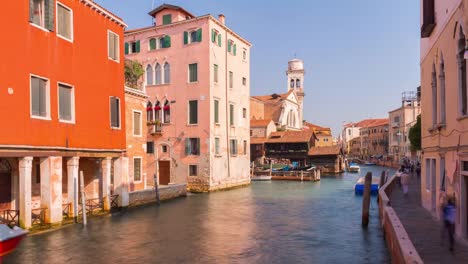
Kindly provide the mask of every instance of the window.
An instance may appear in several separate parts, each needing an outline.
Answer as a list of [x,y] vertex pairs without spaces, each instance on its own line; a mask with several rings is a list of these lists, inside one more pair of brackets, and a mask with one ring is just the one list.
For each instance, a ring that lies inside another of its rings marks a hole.
[[135,158],[134,157],[133,162],[134,181],[137,182],[141,181],[141,171],[142,159],[140,158]]
[[215,138],[215,154],[218,155],[220,154],[220,138]]
[[189,82],[197,82],[198,80],[198,67],[197,63],[192,63],[194,64],[189,64]]
[[154,142],[147,142],[147,146],[146,151],[148,154],[154,154]]
[[70,9],[59,3],[57,3],[57,34],[62,37],[63,37],[68,40],[72,41],[73,35],[73,18],[71,9]]
[[215,99],[214,102],[214,120],[215,124],[219,124],[219,100]]
[[434,63],[433,65],[432,76],[432,80],[431,84],[432,88],[432,126],[435,127],[437,123],[437,100],[438,102],[437,93],[437,75]]
[[348,134],[350,137],[351,133],[351,129],[348,129]]
[[233,88],[233,72],[231,71],[229,71],[229,88]]
[[242,83],[245,87],[247,84],[247,80],[244,76],[242,79]]
[[59,120],[64,121],[73,122],[74,120],[74,96],[73,87],[64,84],[60,84],[58,85],[59,91],[59,96],[58,100],[59,108]]
[[108,57],[113,60],[118,61],[119,61],[119,36],[116,34],[110,31],[108,31]]
[[137,53],[139,53],[140,49],[140,41],[136,41],[134,42],[130,42],[129,44],[130,50],[130,54]]
[[228,109],[230,109],[229,116],[230,117],[229,120],[230,123],[228,123],[232,126],[236,125],[235,124],[235,111],[234,113],[235,108],[233,104],[230,104],[230,108]]
[[218,65],[216,64],[214,64],[214,82],[217,83],[218,83]]
[[30,0],[30,5],[29,10],[30,22],[36,25],[49,30],[52,31],[54,30],[54,1],[50,0]]
[[440,189],[441,191],[445,191],[445,190],[446,182],[445,184],[446,176],[445,161],[445,157],[441,157],[440,162]]
[[155,68],[155,72],[156,76],[155,81],[156,85],[158,85],[162,84],[162,78],[161,67],[159,63],[157,63]]
[[232,40],[228,40],[228,53],[229,53],[235,56],[236,54],[237,45],[235,44],[234,43]]
[[163,153],[167,153],[168,151],[168,149],[166,145],[163,145],[161,148],[161,149]]
[[154,120],[154,115],[153,108],[151,102],[148,102],[147,105],[147,122],[150,122]]
[[201,42],[202,40],[202,29],[198,29],[198,30],[189,31],[185,31],[184,34],[184,45],[197,42]]
[[245,108],[243,108],[242,112],[243,118],[246,118],[247,116],[247,109]]
[[290,88],[294,88],[295,87],[295,83],[294,79],[291,79],[290,84]]
[[468,115],[467,102],[468,98],[467,97],[467,76],[466,71],[467,69],[466,64],[466,60],[464,59],[465,47],[465,35],[460,25],[459,31],[458,50],[457,56],[458,70],[458,77],[459,83],[458,81],[459,93],[459,102],[460,114],[463,116]]
[[436,166],[436,160],[434,159],[426,159],[426,189],[427,191],[431,191],[432,189],[433,179],[435,179],[435,175],[436,171],[435,172]]
[[247,59],[247,52],[244,48],[243,53],[243,60],[246,61]]
[[446,123],[446,113],[445,94],[445,68],[443,56],[441,53],[441,58],[439,75],[440,89],[440,109],[439,123],[444,124]]
[[301,88],[301,83],[300,79],[296,79],[296,88]]
[[166,14],[168,15],[163,15],[163,25],[171,24],[172,22],[172,15],[170,14]]
[[198,166],[196,165],[189,165],[189,176],[198,176]]
[[31,76],[31,114],[33,117],[48,118],[50,117],[49,94],[49,87],[48,80],[37,77]]
[[421,36],[422,38],[426,38],[430,36],[435,26],[435,0],[423,0],[422,14],[423,20],[423,24],[421,28]]
[[160,103],[161,102],[157,101],[154,108],[155,112],[155,121],[161,121],[162,119],[161,113],[162,107],[161,109]]
[[156,50],[157,48],[157,40],[155,38],[151,38],[149,41],[149,48],[150,52],[152,50]]
[[153,67],[151,65],[147,65],[146,71],[146,75],[147,85],[153,85],[153,78],[154,74],[153,71]]
[[110,97],[110,116],[111,128],[120,128],[120,99],[116,97]]
[[243,142],[243,154],[246,155],[247,155],[247,142],[245,139]]
[[140,136],[142,135],[141,130],[142,130],[141,117],[141,112],[135,111],[133,111],[133,135],[136,136]]
[[218,31],[214,29],[212,29],[212,42],[219,46],[220,48],[221,46],[221,40],[222,38]]
[[198,101],[196,100],[191,100],[193,101],[189,101],[189,124],[191,125],[198,124]]
[[167,99],[166,101],[163,108],[164,122],[165,124],[169,124],[170,122],[171,112],[170,107],[170,103]]
[[198,138],[186,138],[186,142],[185,151],[186,155],[200,155],[200,139]]
[[238,154],[237,143],[237,139],[231,139],[230,142],[230,152],[231,156],[234,156]]
[[253,135],[253,130],[251,128],[250,133],[251,138]]
[[41,176],[40,163],[36,164],[35,163],[36,175],[36,184],[40,184],[41,180]]
[[170,82],[170,65],[167,61],[164,65],[164,84],[169,84]]

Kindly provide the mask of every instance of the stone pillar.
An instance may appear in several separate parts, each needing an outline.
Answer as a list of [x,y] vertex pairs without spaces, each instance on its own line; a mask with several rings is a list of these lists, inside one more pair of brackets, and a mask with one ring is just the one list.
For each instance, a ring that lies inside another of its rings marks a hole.
[[78,196],[79,192],[79,187],[78,183],[79,179],[79,157],[72,157],[67,160],[67,174],[68,178],[67,185],[67,189],[68,203],[71,204],[69,214],[70,212],[70,217],[74,217],[78,215],[78,204],[79,200]]
[[24,228],[30,228],[32,220],[31,217],[31,185],[32,163],[33,157],[24,157],[19,160],[19,209],[20,213],[19,218],[20,226]]
[[41,208],[46,208],[45,219],[45,223],[57,223],[63,221],[62,208],[62,157],[49,157],[47,158],[42,158],[40,167],[41,175],[41,181],[40,185],[41,191]]
[[110,209],[110,192],[111,172],[111,165],[112,159],[110,158],[106,158],[101,161],[102,171],[102,188],[103,206],[105,211],[109,211]]
[[17,170],[13,170],[11,173],[11,210],[19,210],[19,177],[18,172]]
[[119,195],[118,200],[118,206],[125,207],[129,205],[128,181],[129,165],[129,161],[128,157],[122,157],[115,160],[114,165],[114,187],[115,193]]

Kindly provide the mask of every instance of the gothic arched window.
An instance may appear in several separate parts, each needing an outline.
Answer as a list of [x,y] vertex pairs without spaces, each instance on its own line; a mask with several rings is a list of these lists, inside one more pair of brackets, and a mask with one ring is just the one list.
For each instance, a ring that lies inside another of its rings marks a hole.
[[296,88],[301,88],[301,83],[300,79],[296,79]]
[[161,67],[159,63],[157,63],[155,68],[156,74],[156,85],[160,85],[162,82],[162,80]]
[[431,88],[432,86],[432,124],[434,128],[437,124],[437,100],[438,102],[437,93],[437,75],[436,71],[435,64],[433,64],[432,75]]
[[154,114],[152,104],[153,103],[149,102],[147,104],[147,121],[149,122],[154,120]]
[[170,65],[167,61],[164,65],[164,84],[169,84],[170,82]]
[[146,71],[146,75],[147,85],[153,85],[153,67],[151,65],[147,65]]
[[171,112],[170,107],[170,103],[167,99],[164,104],[163,109],[164,123],[166,124],[170,123],[170,118]]
[[461,26],[460,27],[459,31],[458,50],[457,56],[458,68],[459,82],[458,86],[459,86],[460,113],[463,117],[468,114],[467,108],[467,83],[466,76],[467,78],[466,69],[466,61],[464,55],[466,48],[466,44],[465,35]]
[[294,79],[291,79],[290,82],[290,88],[294,88],[295,83]]
[[439,121],[442,125],[446,123],[446,112],[445,93],[445,67],[444,63],[443,54],[441,54],[441,58],[439,74],[440,92],[440,117]]

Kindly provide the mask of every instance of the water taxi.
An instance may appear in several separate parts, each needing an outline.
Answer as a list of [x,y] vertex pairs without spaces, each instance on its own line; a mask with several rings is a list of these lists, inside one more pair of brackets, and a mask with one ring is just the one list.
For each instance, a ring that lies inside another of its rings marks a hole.
[[355,163],[350,163],[348,168],[348,172],[357,173],[361,172],[360,171],[360,166]]
[[12,228],[11,228],[4,224],[0,224],[0,257],[10,253],[16,248],[27,233],[28,232],[16,226]]

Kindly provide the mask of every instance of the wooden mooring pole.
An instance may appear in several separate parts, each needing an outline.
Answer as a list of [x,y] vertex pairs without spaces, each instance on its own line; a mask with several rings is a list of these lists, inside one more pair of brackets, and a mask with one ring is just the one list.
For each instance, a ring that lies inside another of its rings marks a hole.
[[372,173],[368,172],[365,177],[365,181],[363,197],[362,217],[362,225],[363,227],[367,227],[369,222],[369,215],[370,199],[371,191],[372,177]]
[[273,163],[270,163],[270,175],[269,175],[271,178],[272,174]]
[[159,187],[158,178],[156,174],[154,176],[154,184],[156,196],[156,200],[158,207],[160,204],[160,200]]

